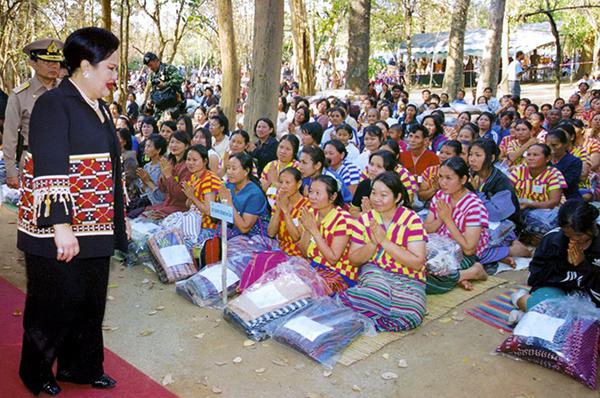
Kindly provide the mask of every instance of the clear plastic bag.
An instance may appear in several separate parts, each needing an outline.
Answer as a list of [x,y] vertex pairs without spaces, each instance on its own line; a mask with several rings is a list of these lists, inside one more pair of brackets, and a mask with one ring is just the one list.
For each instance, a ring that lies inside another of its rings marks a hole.
[[160,226],[157,224],[148,220],[139,219],[130,220],[132,235],[128,245],[127,265],[131,267],[132,266],[143,264],[148,265],[155,268],[155,263],[150,252],[148,245],[148,240],[152,234],[160,230]]
[[336,302],[331,297],[322,297],[314,301],[304,309],[296,312],[290,316],[273,321],[269,328],[269,333],[272,338],[301,352],[328,368],[333,368],[340,356],[342,351],[357,338],[364,334],[371,336],[376,334],[373,324],[369,319]]
[[598,345],[600,337],[600,309],[595,306],[586,295],[573,295],[561,298],[545,300],[537,305],[524,315],[511,335],[497,348],[498,352],[505,353],[513,357],[520,358],[560,372],[572,377],[590,388],[595,389],[597,381]]
[[449,275],[459,269],[461,261],[463,260],[463,253],[459,244],[450,238],[433,233],[428,236],[427,249],[427,269],[430,273],[441,276]]
[[173,283],[177,281],[185,279],[195,274],[198,270],[195,264],[189,249],[186,245],[179,229],[167,229],[161,230],[153,234],[148,240],[149,249],[157,263],[155,270],[160,281],[164,283]]
[[305,307],[318,297],[328,296],[331,292],[327,284],[312,268],[306,259],[298,257],[291,258],[263,275],[239,296],[231,301],[224,310],[224,318],[240,329],[252,340],[259,341],[267,338],[267,326],[274,320],[291,314]]

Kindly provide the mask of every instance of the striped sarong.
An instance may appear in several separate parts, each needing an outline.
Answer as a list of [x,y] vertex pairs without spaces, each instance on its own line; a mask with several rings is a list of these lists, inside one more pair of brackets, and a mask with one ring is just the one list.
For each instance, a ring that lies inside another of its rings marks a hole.
[[356,286],[338,294],[338,300],[348,307],[372,319],[378,331],[396,332],[413,329],[420,325],[425,315],[426,305],[425,283],[416,279],[400,274],[386,271],[373,264],[367,264],[362,267],[362,271]]
[[464,256],[464,257],[460,264],[460,269],[448,275],[440,276],[433,275],[429,273],[427,274],[426,289],[426,294],[441,294],[449,291],[456,287],[460,279],[460,270],[466,270],[479,260],[477,256]]

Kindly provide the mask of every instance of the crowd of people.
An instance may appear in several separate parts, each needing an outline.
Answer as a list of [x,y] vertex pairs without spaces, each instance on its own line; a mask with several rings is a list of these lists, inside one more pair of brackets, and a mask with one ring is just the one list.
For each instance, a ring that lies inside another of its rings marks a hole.
[[[259,118],[248,133],[224,115],[212,87],[207,87],[194,109],[182,105],[183,82],[151,52],[143,60],[152,71],[153,99],[169,106],[142,106],[135,115],[133,95],[124,111],[116,102],[105,108],[100,100],[115,83],[117,38],[99,28],[76,31],[67,41],[65,54],[70,76],[40,98],[31,116],[30,158],[23,172],[19,220],[19,247],[27,253],[28,277],[41,287],[48,281],[32,267],[42,262],[49,273],[65,261],[77,261],[104,280],[107,276],[107,255],[115,249],[125,250],[124,240],[130,220],[141,219],[201,231],[190,238],[195,246],[218,234],[219,222],[210,216],[210,202],[219,201],[235,209],[229,238],[260,235],[271,238],[285,255],[305,257],[327,285],[339,303],[371,319],[377,331],[402,331],[417,327],[425,317],[428,294],[442,294],[458,287],[473,289],[473,281],[485,279],[502,262],[515,267],[515,257],[531,257],[530,245],[541,247],[532,254],[531,294],[522,291],[514,297],[516,319],[536,301],[577,290],[584,292],[600,306],[599,232],[595,221],[599,212],[589,203],[600,198],[600,90],[590,90],[590,84],[582,80],[576,93],[541,105],[509,94],[496,99],[489,87],[469,105],[462,90],[453,101],[424,89],[421,99],[411,98],[400,83],[377,90],[373,84],[359,102],[339,97],[305,98],[297,95],[298,85],[281,86],[277,120]],[[447,273],[428,270],[428,237],[435,235],[460,247],[460,264]],[[32,391],[40,390],[40,370],[49,371],[32,339],[24,352],[22,376]],[[104,388],[115,384],[97,369],[78,375],[72,363],[58,361],[62,379],[95,383]],[[41,313],[45,307],[39,297],[28,296],[27,313]],[[109,41],[92,55],[84,49],[99,36]],[[101,204],[86,199],[90,177]],[[77,184],[78,199],[66,188],[70,184]],[[109,244],[107,231],[119,238]],[[98,340],[98,330],[85,330]],[[81,138],[82,125],[87,127],[85,139]],[[91,264],[102,255],[102,265]],[[101,320],[103,307],[95,311]]]

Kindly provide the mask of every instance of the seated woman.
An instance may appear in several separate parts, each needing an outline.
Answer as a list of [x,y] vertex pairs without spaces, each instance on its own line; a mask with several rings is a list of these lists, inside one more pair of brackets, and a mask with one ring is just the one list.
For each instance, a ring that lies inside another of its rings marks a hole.
[[160,128],[159,134],[165,138],[169,143],[173,135],[177,130],[176,124],[174,121],[166,120],[161,123]]
[[528,285],[532,287],[529,293],[523,290],[519,290],[512,295],[512,302],[517,309],[510,314],[509,320],[516,323],[525,312],[544,300],[561,297],[574,292],[582,293],[589,297],[600,308],[600,268],[596,265],[600,260],[600,234],[598,225],[596,221],[600,213],[596,207],[580,200],[568,200],[561,207],[558,213],[558,220],[559,230],[552,231],[545,235],[536,250],[529,266],[529,274]]
[[[439,165],[434,165],[428,167],[419,178],[420,182],[419,187],[418,196],[421,201],[425,202],[431,199],[439,189]],[[461,143],[455,140],[451,140],[443,143],[438,154],[440,162],[443,162],[452,157],[460,157],[462,153],[462,147]]]
[[576,199],[583,200],[579,190],[579,184],[582,173],[582,168],[583,164],[581,160],[568,152],[568,139],[564,131],[556,129],[549,131],[546,137],[546,142],[551,150],[551,162],[553,166],[561,172],[565,180],[567,187],[562,191],[567,199]]
[[353,195],[360,180],[360,171],[355,165],[347,160],[348,153],[345,146],[340,140],[334,139],[324,144],[324,153],[329,164],[329,168],[338,174],[347,188]]
[[183,212],[189,209],[186,203],[187,198],[181,188],[181,183],[189,180],[191,174],[187,168],[184,155],[190,144],[190,140],[187,133],[178,131],[173,134],[169,144],[169,157],[160,159],[160,167],[161,173],[158,184],[159,190],[165,194],[165,201],[146,207],[142,215],[147,218],[154,219],[162,219],[170,214],[179,211]]
[[439,181],[440,189],[431,202],[428,215],[424,224],[427,232],[450,238],[457,242],[463,251],[464,257],[460,265],[460,269],[448,275],[440,276],[429,273],[427,277],[427,294],[439,294],[449,291],[459,284],[468,291],[473,288],[470,280],[487,280],[487,274],[479,260],[480,256],[484,253],[489,241],[488,228],[488,212],[480,198],[468,189],[469,168],[462,158],[454,157],[448,159],[440,166],[439,175]]
[[493,228],[490,224],[490,240],[488,249],[479,261],[488,269],[496,265],[496,261],[502,261],[514,267],[515,263],[513,257],[528,257],[532,254],[524,245],[517,240],[517,235],[522,228],[520,217],[520,205],[513,186],[507,176],[494,166],[498,158],[498,148],[492,140],[484,139],[478,139],[473,143],[469,153],[468,161],[472,177],[470,182],[488,211],[490,223],[498,224]]
[[354,160],[354,164],[362,171],[365,169],[369,161],[370,155],[374,152],[378,150],[380,146],[384,139],[383,134],[380,128],[374,125],[371,125],[364,128],[363,131],[364,148],[360,155]]
[[461,128],[458,132],[456,140],[462,143],[467,142],[473,143],[479,136],[479,128],[473,123],[467,123],[461,127]]
[[257,171],[260,176],[265,166],[271,161],[276,159],[277,148],[278,144],[274,123],[268,118],[259,118],[254,125],[254,132],[257,139],[255,142],[250,144],[249,149],[251,155],[256,161]]
[[350,214],[340,208],[343,202],[338,189],[338,183],[333,177],[326,175],[320,175],[313,179],[310,186],[309,197],[311,207],[301,210],[300,221],[303,230],[298,245],[304,254],[311,262],[312,266],[326,282],[333,292],[340,292],[354,285],[358,274],[359,267],[351,264],[348,256],[350,235],[356,231],[355,222]]
[[302,253],[297,245],[297,243],[301,236],[301,231],[299,227],[299,217],[302,209],[309,206],[309,200],[300,194],[300,189],[302,181],[301,173],[295,167],[287,167],[279,173],[279,187],[277,193],[275,204],[272,209],[271,218],[267,230],[268,235],[272,238],[277,239],[280,248],[287,254],[291,256],[302,256]]
[[[138,178],[136,182],[141,195],[140,196],[145,206],[161,203],[165,200],[165,194],[158,189],[159,178],[161,174],[160,163],[160,159],[165,155],[167,148],[167,142],[162,136],[155,134],[146,139],[144,152],[145,156],[150,161],[141,168],[136,168],[136,174]],[[132,212],[128,212],[128,217],[133,218]],[[137,215],[142,212],[138,210]]]
[[189,148],[187,152],[186,166],[191,174],[189,181],[182,183],[182,189],[188,200],[187,202],[190,207],[190,212],[194,212],[201,216],[199,222],[203,230],[208,230],[212,231],[216,228],[216,224],[210,216],[210,203],[217,201],[217,195],[223,184],[220,178],[213,172],[208,167],[209,158],[207,149],[203,146],[197,145]]
[[323,128],[319,123],[315,122],[309,122],[302,125],[301,130],[301,146],[298,155],[299,159],[304,147],[313,146],[321,146],[321,140],[323,133]]
[[371,156],[366,174],[358,185],[352,200],[351,206],[349,211],[355,218],[359,218],[361,214],[370,211],[372,208],[369,197],[370,197],[373,182],[376,177],[387,171],[395,172],[397,165],[398,165],[397,158],[394,154],[389,151],[384,150],[380,150],[370,155]]
[[209,169],[215,173],[219,171],[221,160],[220,156],[212,148],[212,137],[210,132],[207,128],[201,127],[197,127],[191,141],[191,145],[201,145],[208,149],[209,163]]
[[232,237],[244,234],[252,236],[253,235],[264,234],[264,227],[268,225],[268,220],[269,212],[267,200],[261,189],[258,180],[251,174],[254,166],[251,156],[245,153],[238,153],[231,156],[227,166],[227,176],[228,182],[220,188],[219,195],[222,202],[230,206],[234,206],[234,225],[230,233]]
[[[158,135],[159,131],[157,124],[154,118],[148,116],[143,118],[140,127],[140,133],[137,138],[140,143],[138,146],[137,155],[138,165],[142,167],[150,160],[145,157],[144,153],[145,149],[145,145],[148,138],[153,135]],[[166,141],[167,143],[170,141]]]
[[477,119],[477,125],[479,129],[479,136],[482,138],[487,138],[492,139],[498,146],[501,138],[497,132],[492,129],[495,120],[495,116],[489,112],[483,112]]
[[328,175],[335,179],[341,189],[341,196],[343,203],[350,203],[352,200],[352,193],[347,188],[339,175],[327,167],[328,164],[324,154],[320,147],[312,146],[304,148],[303,152],[300,158],[299,169],[302,175],[302,182],[301,193],[306,197],[308,197],[309,189],[313,179],[321,175]]
[[441,149],[442,144],[449,139],[445,136],[445,132],[443,127],[443,123],[438,115],[431,114],[423,118],[421,122],[424,127],[428,130],[428,134],[430,146],[429,149],[436,153]]
[[528,235],[534,242],[546,233],[557,226],[557,215],[563,189],[568,187],[561,172],[548,164],[550,159],[551,151],[547,145],[538,143],[531,146],[527,153],[525,165],[518,166],[510,172],[509,179],[514,187],[520,204],[522,223],[524,227],[522,232]]
[[[401,181],[407,190],[408,197],[405,201],[408,207],[412,205],[416,194],[418,190],[418,178],[409,172],[399,161],[394,171],[400,176]],[[389,151],[394,155],[396,159],[399,159],[401,148],[393,139],[387,139],[380,145],[380,150]],[[361,176],[361,180],[368,177],[366,169]]]
[[[250,136],[246,131],[242,130],[236,130],[232,132],[229,138],[229,148],[225,152],[220,163],[217,173],[218,177],[225,177],[228,164],[230,159],[233,154],[242,153],[246,153],[249,146],[250,140]],[[255,164],[253,167],[252,175],[256,178],[258,178],[256,166]]]
[[285,134],[281,139],[277,147],[277,159],[270,162],[264,168],[260,178],[260,185],[272,205],[274,204],[275,198],[279,183],[279,173],[287,167],[291,167],[298,168],[299,164],[296,158],[299,148],[299,140],[295,135],[289,134]]
[[530,147],[538,142],[537,137],[531,134],[532,127],[528,120],[520,119],[516,121],[514,129],[515,133],[514,137],[503,142],[503,143],[500,147],[501,153],[500,158],[506,159],[508,166],[517,166],[525,163],[525,155]]
[[373,320],[378,331],[388,331],[393,332],[412,329],[420,325],[424,317],[426,309],[426,274],[425,270],[426,254],[426,234],[421,220],[417,214],[404,206],[404,200],[408,195],[396,172],[385,171],[374,179],[370,199],[373,209],[361,216],[358,226],[360,232],[352,236],[349,258],[353,264],[363,266],[356,286],[350,288],[338,295],[338,299],[341,303]]
[[584,152],[588,154],[589,164],[584,164],[580,178],[579,186],[579,190],[584,200],[588,201],[592,200],[594,191],[593,189],[592,182],[598,180],[598,173],[600,170],[600,144],[596,139],[585,136],[585,131],[583,122],[578,119],[573,119],[572,124],[575,130],[576,136],[574,145],[580,152]]

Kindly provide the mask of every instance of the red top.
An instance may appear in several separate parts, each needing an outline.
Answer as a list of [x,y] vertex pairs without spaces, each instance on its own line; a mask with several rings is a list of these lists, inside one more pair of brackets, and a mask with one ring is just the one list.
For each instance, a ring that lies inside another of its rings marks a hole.
[[428,167],[440,164],[438,156],[433,152],[429,150],[425,150],[418,159],[415,165],[413,159],[413,155],[411,151],[405,151],[401,152],[399,157],[400,163],[414,175],[419,177]]

